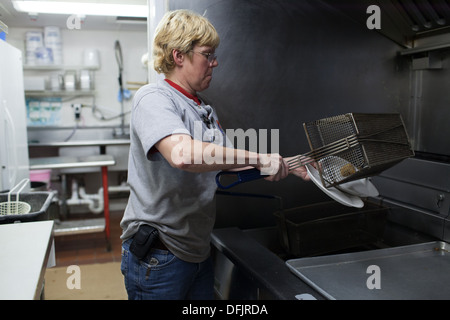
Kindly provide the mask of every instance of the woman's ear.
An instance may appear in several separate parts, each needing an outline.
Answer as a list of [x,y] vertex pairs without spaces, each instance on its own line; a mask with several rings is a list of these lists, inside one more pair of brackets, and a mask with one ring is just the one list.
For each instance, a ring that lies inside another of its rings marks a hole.
[[180,51],[176,49],[175,48],[172,52],[173,59],[176,65],[178,66],[182,66],[183,62],[184,62],[185,54]]

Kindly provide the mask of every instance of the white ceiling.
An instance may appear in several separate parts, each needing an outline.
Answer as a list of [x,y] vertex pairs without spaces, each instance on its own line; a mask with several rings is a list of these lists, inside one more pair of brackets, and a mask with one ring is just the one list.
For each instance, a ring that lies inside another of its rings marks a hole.
[[[13,6],[11,0],[0,0],[0,20],[10,28],[17,27],[30,28],[40,28],[46,26],[57,26],[61,28],[67,28],[67,20],[70,15],[46,14],[39,14],[34,20],[26,13],[16,11]],[[112,17],[91,16],[87,16],[84,21],[81,27],[84,30],[119,30],[142,31],[147,31],[146,21],[135,21],[135,19]],[[118,21],[123,19],[127,19],[121,22]],[[123,0],[124,4],[128,1]]]

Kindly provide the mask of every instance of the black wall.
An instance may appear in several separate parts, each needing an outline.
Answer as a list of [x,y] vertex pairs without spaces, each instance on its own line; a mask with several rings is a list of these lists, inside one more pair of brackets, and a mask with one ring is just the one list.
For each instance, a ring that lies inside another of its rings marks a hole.
[[[221,38],[221,44],[217,51],[219,65],[215,70],[212,84],[205,94],[215,107],[225,128],[260,129],[280,129],[280,154],[289,156],[309,151],[302,123],[348,112],[401,112],[408,103],[409,72],[403,69],[396,59],[398,45],[362,24],[353,21],[343,13],[319,0],[225,0],[221,1],[201,0],[170,0],[170,9],[188,8],[205,15],[215,26]],[[217,226],[237,225],[243,228],[258,227],[274,223],[272,212],[279,206],[275,200],[219,196]],[[289,177],[281,182],[273,183],[261,180],[236,187],[231,191],[276,195],[282,197],[285,208],[331,200],[311,182],[307,183],[295,177]],[[368,15],[363,10],[360,15]]]

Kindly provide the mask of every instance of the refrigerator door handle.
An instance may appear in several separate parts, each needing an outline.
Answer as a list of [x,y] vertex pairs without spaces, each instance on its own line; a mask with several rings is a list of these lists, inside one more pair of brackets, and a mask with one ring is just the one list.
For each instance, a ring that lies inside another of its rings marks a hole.
[[[11,186],[15,185],[17,176],[18,169],[18,158],[16,145],[17,143],[15,132],[15,127],[14,122],[6,104],[4,100],[4,107],[6,118],[5,116],[6,124],[6,135],[5,140],[6,146],[6,150],[10,150],[8,151],[6,156],[7,164],[10,168],[14,166],[14,169],[9,171],[9,175],[8,177],[10,185]],[[8,125],[12,129],[8,131]]]

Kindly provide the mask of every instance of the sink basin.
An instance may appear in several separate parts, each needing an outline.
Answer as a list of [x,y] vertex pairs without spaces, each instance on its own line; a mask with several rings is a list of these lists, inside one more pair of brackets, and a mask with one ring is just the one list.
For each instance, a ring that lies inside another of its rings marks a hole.
[[[45,220],[44,214],[46,213],[50,205],[52,200],[55,193],[53,192],[32,192],[28,193],[20,193],[19,201],[27,202],[31,207],[31,211],[27,214],[15,215],[0,215],[0,224],[4,224],[18,222],[27,222],[34,221]],[[5,193],[0,195],[0,202],[8,202],[8,195],[9,194]],[[11,201],[15,201],[15,194],[11,194]]]

